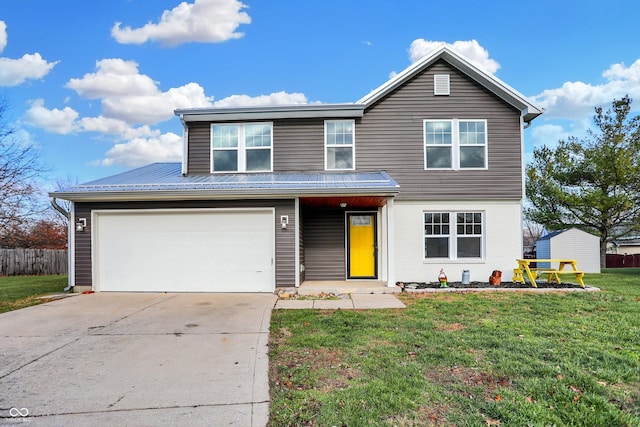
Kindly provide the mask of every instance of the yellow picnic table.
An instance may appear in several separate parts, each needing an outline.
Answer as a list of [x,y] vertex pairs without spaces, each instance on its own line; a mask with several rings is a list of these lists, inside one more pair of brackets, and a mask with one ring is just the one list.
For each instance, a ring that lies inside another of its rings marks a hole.
[[[583,280],[584,272],[577,269],[577,260],[567,259],[517,259],[518,265],[514,270],[513,282],[525,283],[525,278],[529,279],[532,286],[537,288],[536,279],[538,275],[547,274],[547,284],[552,282],[561,283],[559,275],[566,274],[574,274],[579,285],[583,288],[585,287]],[[545,267],[538,267],[542,263],[549,263],[549,268]],[[571,270],[564,270],[566,265],[571,266]],[[537,267],[531,267],[531,263],[535,263]],[[558,264],[558,268],[553,268],[554,264]]]

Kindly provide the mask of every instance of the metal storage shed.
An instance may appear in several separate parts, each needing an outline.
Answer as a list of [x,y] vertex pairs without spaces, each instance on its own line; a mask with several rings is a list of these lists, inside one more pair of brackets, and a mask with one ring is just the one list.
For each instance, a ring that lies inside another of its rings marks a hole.
[[575,228],[561,230],[555,231],[544,236],[539,239],[536,244],[536,257],[539,259],[576,259],[579,270],[588,273],[601,273],[600,264],[599,237]]

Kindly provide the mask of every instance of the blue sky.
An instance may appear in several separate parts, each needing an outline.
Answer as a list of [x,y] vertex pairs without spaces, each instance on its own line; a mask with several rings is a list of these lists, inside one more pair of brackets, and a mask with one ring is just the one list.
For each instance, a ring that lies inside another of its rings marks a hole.
[[605,105],[627,93],[636,100],[633,110],[640,111],[640,3],[636,0],[541,0],[534,2],[507,1],[347,0],[242,0],[89,0],[0,0],[0,94],[11,106],[10,119],[25,142],[37,145],[50,169],[49,182],[59,179],[84,182],[157,161],[179,161],[181,152],[182,126],[172,110],[178,108],[321,102],[330,103],[355,102],[443,41],[547,110],[525,133],[525,152],[530,153],[537,144],[552,145],[568,135],[583,136],[590,124],[594,106]]

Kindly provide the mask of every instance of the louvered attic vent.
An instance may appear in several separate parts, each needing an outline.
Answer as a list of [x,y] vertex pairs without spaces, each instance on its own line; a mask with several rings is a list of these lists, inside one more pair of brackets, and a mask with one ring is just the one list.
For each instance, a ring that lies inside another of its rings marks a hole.
[[435,74],[434,77],[434,95],[450,95],[450,78],[449,74]]

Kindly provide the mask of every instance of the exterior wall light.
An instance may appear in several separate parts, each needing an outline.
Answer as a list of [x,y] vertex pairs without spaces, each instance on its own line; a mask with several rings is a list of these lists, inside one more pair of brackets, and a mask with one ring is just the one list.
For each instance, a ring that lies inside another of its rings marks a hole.
[[347,207],[347,203],[345,202],[341,202],[340,205],[340,207],[344,209],[345,208]]
[[86,218],[81,218],[77,219],[75,226],[76,231],[81,232],[85,230],[86,226]]
[[289,221],[287,215],[283,215],[282,217],[281,215],[281,227],[282,229],[286,229]]

